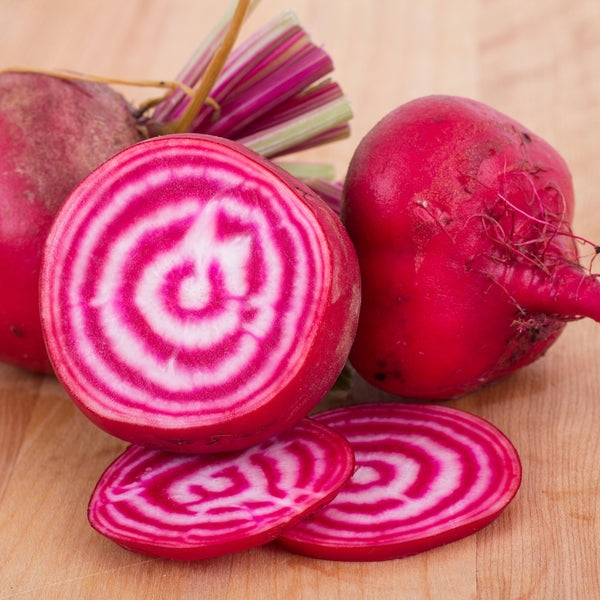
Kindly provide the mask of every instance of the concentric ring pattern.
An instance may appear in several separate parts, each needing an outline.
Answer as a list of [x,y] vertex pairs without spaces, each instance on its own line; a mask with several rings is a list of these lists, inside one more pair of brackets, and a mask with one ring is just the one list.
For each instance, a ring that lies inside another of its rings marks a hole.
[[58,373],[76,397],[84,397],[88,409],[98,414],[120,415],[124,420],[143,423],[145,419],[160,419],[163,425],[201,413],[204,424],[219,419],[223,411],[243,412],[270,395],[273,389],[292,376],[320,315],[320,299],[327,291],[329,275],[322,234],[312,214],[289,187],[261,165],[226,148],[205,141],[201,146],[174,140],[149,152],[143,143],[120,154],[114,164],[105,164],[81,185],[60,216],[61,225],[54,230],[49,241],[44,278],[51,292],[46,297],[47,326],[52,327],[49,349]]
[[300,553],[331,558],[374,560],[394,558],[424,550],[471,533],[491,520],[509,503],[519,487],[521,475],[519,458],[513,446],[502,433],[486,421],[463,411],[444,406],[397,403],[387,403],[346,407],[315,415],[316,419],[336,430],[348,439],[356,457],[356,470],[352,478],[331,503],[312,518],[306,519],[280,537],[283,544]]
[[318,423],[304,419],[291,429],[254,447],[233,453],[193,455],[175,454],[139,446],[130,446],[106,471],[98,483],[90,501],[88,515],[94,528],[114,541],[132,549],[170,558],[201,558],[253,546],[271,540],[283,526],[329,499],[350,476],[354,463],[352,451],[342,436]]

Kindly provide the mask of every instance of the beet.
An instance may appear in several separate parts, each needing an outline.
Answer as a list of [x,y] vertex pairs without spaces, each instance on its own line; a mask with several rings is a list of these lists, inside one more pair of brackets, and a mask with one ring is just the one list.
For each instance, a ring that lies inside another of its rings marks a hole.
[[481,418],[451,407],[400,403],[375,403],[343,407],[318,414],[312,418],[342,434],[349,442],[355,454],[356,467],[353,476],[332,501],[312,516],[285,530],[277,540],[291,551],[313,557],[332,560],[373,561],[405,557],[463,538],[486,526],[500,514],[515,496],[521,482],[521,464],[515,448],[499,430]]
[[465,394],[525,366],[543,354],[557,338],[567,321],[584,316],[600,321],[600,283],[578,261],[578,248],[571,227],[575,202],[571,177],[565,161],[547,142],[512,119],[477,101],[452,96],[429,96],[402,105],[379,122],[359,144],[349,166],[343,197],[342,218],[358,253],[363,281],[363,300],[357,335],[350,357],[354,368],[373,385],[400,396],[440,400]]
[[55,220],[45,247],[40,289],[42,322],[49,354],[59,380],[87,417],[110,433],[130,442],[183,452],[229,451],[253,445],[288,428],[311,411],[330,389],[344,366],[355,332],[360,300],[360,279],[355,251],[337,215],[311,190],[289,174],[238,143],[214,137],[190,134],[155,138],[138,143],[109,159],[79,184],[65,202]]
[[109,466],[98,483],[89,502],[88,517],[91,524],[100,533],[128,549],[145,554],[180,560],[194,560],[217,556],[254,547],[272,541],[281,531],[331,499],[351,475],[354,464],[353,454],[346,440],[334,431],[309,419],[303,419],[293,428],[252,448],[232,453],[193,455],[176,454],[132,445]]
[[3,282],[3,291],[0,303],[0,361],[36,371],[51,372],[51,367],[44,347],[38,309],[38,286],[42,249],[53,218],[64,199],[82,178],[112,155],[142,139],[128,105],[120,94],[103,84],[70,81],[36,73],[6,73],[0,75],[0,278]]

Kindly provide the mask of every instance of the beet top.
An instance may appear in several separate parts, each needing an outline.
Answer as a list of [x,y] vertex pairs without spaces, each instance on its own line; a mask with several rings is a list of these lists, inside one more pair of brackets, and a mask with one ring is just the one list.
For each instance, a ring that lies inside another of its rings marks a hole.
[[515,448],[501,432],[485,420],[463,411],[445,406],[393,403],[375,403],[345,407],[317,414],[314,419],[336,430],[348,440],[355,454],[356,466],[353,476],[332,501],[317,513],[283,532],[278,541],[291,550],[304,555],[331,560],[375,561],[398,558],[424,551],[465,537],[487,525],[501,513],[517,492],[521,479],[521,465]]
[[212,557],[254,547],[272,541],[281,531],[332,498],[351,475],[354,463],[353,454],[347,441],[334,431],[309,419],[303,419],[295,426],[279,435],[251,448],[230,453],[191,455],[171,453],[139,446],[131,446],[107,468],[97,485],[89,502],[88,517],[92,526],[102,534],[130,550],[171,559],[190,560]]
[[574,202],[571,176],[563,159],[548,143],[509,117],[481,103],[458,97],[432,96],[405,103],[381,120],[361,141],[351,161],[345,183],[342,218],[358,252],[363,280],[363,299],[356,341],[350,356],[353,365],[370,383],[399,396],[439,399],[462,395],[534,361],[555,341],[567,320],[586,315],[600,321],[600,283],[578,263],[578,252],[571,226]]
[[286,429],[307,414],[326,394],[343,368],[354,336],[360,300],[360,279],[355,251],[339,219],[314,192],[265,159],[232,141],[191,134],[156,138],[132,146],[107,161],[80,184],[68,198],[52,226],[45,249],[40,288],[42,321],[49,354],[58,378],[84,413],[103,429],[127,441],[182,452],[226,451],[250,446]]

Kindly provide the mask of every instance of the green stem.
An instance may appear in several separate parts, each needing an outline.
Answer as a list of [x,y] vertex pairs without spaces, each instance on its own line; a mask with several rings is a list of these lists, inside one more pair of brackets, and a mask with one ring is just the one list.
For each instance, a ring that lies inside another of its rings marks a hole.
[[345,96],[335,100],[324,107],[320,107],[301,116],[237,140],[238,142],[267,157],[272,157],[278,155],[287,148],[294,147],[311,138],[350,120],[352,116],[350,105]]

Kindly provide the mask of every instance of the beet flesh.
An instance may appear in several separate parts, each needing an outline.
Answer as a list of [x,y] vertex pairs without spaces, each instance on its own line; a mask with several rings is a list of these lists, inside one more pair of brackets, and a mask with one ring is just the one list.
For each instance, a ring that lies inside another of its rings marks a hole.
[[40,74],[7,72],[0,74],[0,279],[3,283],[0,307],[0,360],[33,371],[52,372],[44,344],[40,322],[38,285],[43,246],[55,214],[77,183],[105,160],[122,149],[141,140],[135,121],[123,97],[106,85],[71,81]]
[[219,138],[191,134],[154,138],[134,145],[105,162],[78,185],[58,213],[47,239],[41,277],[41,314],[48,350],[59,380],[85,414],[107,432],[130,442],[180,452],[223,452],[251,446],[286,429],[308,414],[330,389],[345,364],[356,329],[360,300],[360,279],[356,253],[337,215],[310,189],[275,165],[239,144]]
[[336,432],[310,419],[303,419],[292,428],[251,448],[230,453],[193,455],[175,454],[140,446],[131,446],[108,467],[96,486],[89,503],[88,516],[91,525],[103,535],[132,551],[177,560],[197,560],[240,551],[270,542],[286,527],[291,525],[330,500],[351,475],[354,465],[354,455],[347,441]]
[[357,335],[350,357],[353,367],[373,385],[399,396],[441,400],[465,394],[525,366],[543,354],[556,339],[569,319],[585,316],[600,320],[600,285],[578,262],[578,251],[571,228],[574,205],[572,180],[565,161],[548,143],[512,119],[477,101],[451,96],[429,96],[404,104],[382,119],[361,141],[350,163],[344,190],[342,218],[359,255],[363,286],[363,298]]
[[464,411],[446,406],[396,402],[392,403],[374,403],[342,407],[317,414],[312,418],[344,435],[355,454],[356,465],[353,475],[332,501],[319,511],[284,531],[277,540],[291,551],[308,556],[330,560],[371,561],[389,560],[416,554],[470,535],[492,522],[511,502],[520,487],[522,470],[518,453],[506,436],[487,421]]

